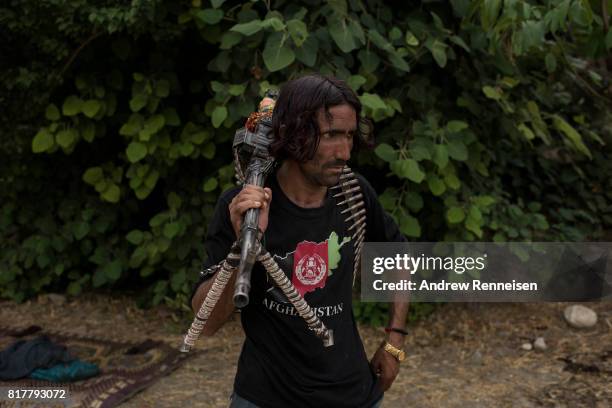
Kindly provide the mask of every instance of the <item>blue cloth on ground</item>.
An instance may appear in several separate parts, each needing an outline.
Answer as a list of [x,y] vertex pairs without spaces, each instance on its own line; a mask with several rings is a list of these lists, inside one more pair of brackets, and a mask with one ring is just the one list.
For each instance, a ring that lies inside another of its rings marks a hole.
[[99,369],[97,365],[79,360],[75,360],[65,364],[58,364],[52,367],[43,369],[41,368],[34,370],[29,377],[33,379],[55,382],[72,382],[85,379],[99,374]]
[[47,336],[40,336],[30,340],[20,340],[12,344],[0,352],[0,380],[13,380],[26,377],[34,370],[41,367],[49,367],[61,363],[73,361],[74,359],[69,353],[65,346],[58,345],[51,342]]

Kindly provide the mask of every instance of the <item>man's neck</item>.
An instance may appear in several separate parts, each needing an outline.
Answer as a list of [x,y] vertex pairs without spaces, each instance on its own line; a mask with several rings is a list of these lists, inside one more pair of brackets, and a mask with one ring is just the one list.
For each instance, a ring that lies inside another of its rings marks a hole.
[[306,178],[295,161],[289,160],[284,160],[276,174],[279,185],[286,196],[296,205],[303,208],[317,208],[323,205],[327,192],[327,187],[314,184]]

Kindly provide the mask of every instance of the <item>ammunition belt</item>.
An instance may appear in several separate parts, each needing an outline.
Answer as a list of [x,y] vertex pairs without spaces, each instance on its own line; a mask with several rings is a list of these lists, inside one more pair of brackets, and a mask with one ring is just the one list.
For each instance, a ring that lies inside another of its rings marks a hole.
[[366,231],[366,210],[362,192],[358,180],[355,175],[349,167],[345,166],[341,174],[339,183],[331,189],[341,189],[338,193],[334,194],[333,198],[340,198],[337,205],[341,207],[347,206],[341,210],[341,214],[346,214],[345,223],[348,224],[348,230],[351,235],[351,240],[353,243],[354,253],[353,286],[355,285],[356,276],[360,273],[360,266],[361,254]]

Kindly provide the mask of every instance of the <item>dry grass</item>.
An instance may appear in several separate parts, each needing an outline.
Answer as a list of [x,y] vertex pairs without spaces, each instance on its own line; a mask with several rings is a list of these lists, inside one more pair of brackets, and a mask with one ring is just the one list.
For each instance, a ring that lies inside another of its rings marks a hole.
[[[612,405],[612,303],[589,304],[599,313],[599,322],[594,329],[582,331],[569,328],[562,318],[563,304],[450,304],[440,308],[428,318],[411,327],[411,333],[406,342],[407,358],[394,385],[385,396],[384,407],[525,407],[536,406],[559,407],[608,407]],[[142,340],[146,337],[178,345],[189,322],[177,320],[173,313],[162,307],[146,311],[137,308],[131,299],[89,296],[56,303],[44,296],[20,305],[9,302],[0,302],[0,321],[4,324],[26,326],[32,324],[118,340]],[[239,323],[236,319],[227,325],[213,338],[200,339],[196,346],[207,351],[190,360],[182,367],[124,403],[121,407],[130,408],[200,406],[205,407],[226,407],[243,338]],[[384,336],[382,329],[362,327],[361,332],[367,352],[371,356]],[[521,350],[520,345],[539,336],[546,338],[548,349],[543,352]]]

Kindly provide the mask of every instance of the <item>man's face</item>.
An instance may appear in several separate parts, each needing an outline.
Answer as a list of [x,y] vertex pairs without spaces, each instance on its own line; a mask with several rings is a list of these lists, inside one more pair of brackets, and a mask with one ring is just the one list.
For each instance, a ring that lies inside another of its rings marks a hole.
[[350,153],[353,146],[353,138],[356,132],[357,120],[355,110],[347,104],[330,107],[328,111],[330,116],[327,116],[324,109],[319,110],[317,116],[318,124],[320,131],[320,140],[316,153],[312,159],[300,164],[300,168],[305,177],[312,183],[317,186],[323,186],[330,187],[338,183],[342,168],[350,158]]

